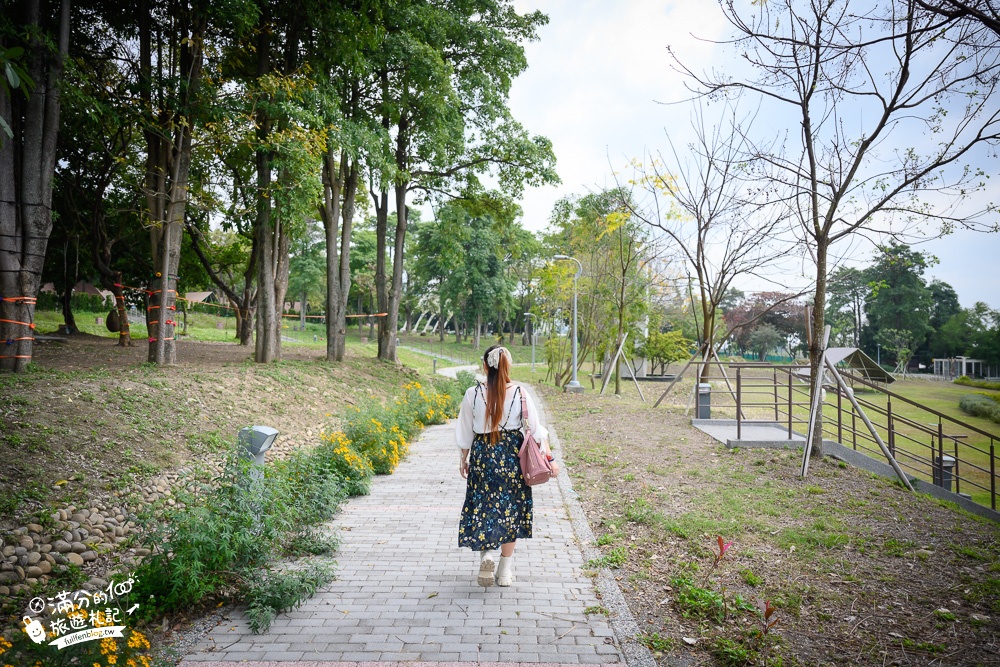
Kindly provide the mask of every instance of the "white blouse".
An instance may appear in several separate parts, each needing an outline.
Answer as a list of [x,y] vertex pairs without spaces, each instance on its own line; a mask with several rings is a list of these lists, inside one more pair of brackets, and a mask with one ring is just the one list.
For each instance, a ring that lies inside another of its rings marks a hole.
[[[488,432],[486,424],[486,384],[477,384],[466,391],[460,407],[455,429],[457,446],[463,449],[471,449],[475,434]],[[549,431],[539,422],[539,413],[530,395],[520,386],[512,383],[507,386],[500,428],[512,430],[521,429],[521,408],[520,399],[523,392],[528,409],[528,423],[533,436],[540,442],[547,442]]]

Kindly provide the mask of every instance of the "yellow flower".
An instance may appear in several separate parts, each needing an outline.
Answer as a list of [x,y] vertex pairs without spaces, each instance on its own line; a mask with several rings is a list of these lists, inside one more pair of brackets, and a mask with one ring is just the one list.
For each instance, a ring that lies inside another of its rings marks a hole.
[[131,633],[127,644],[129,648],[141,648],[148,649],[150,645],[147,639],[141,632],[133,630]]

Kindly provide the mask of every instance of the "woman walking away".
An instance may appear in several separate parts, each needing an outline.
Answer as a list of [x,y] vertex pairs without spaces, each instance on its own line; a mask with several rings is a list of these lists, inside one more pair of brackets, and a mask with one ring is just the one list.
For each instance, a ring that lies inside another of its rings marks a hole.
[[[510,586],[514,579],[512,560],[517,538],[531,538],[533,515],[532,489],[523,481],[518,454],[524,438],[522,431],[522,396],[527,406],[528,426],[551,461],[547,430],[540,424],[535,404],[523,388],[510,380],[510,352],[500,344],[487,349],[484,355],[485,384],[478,384],[467,391],[462,401],[456,427],[456,439],[460,452],[460,474],[467,479],[466,496],[459,527],[459,546],[479,551],[481,556],[478,583],[483,586]],[[499,564],[495,563],[493,551],[500,548]],[[559,471],[553,462],[553,475]]]

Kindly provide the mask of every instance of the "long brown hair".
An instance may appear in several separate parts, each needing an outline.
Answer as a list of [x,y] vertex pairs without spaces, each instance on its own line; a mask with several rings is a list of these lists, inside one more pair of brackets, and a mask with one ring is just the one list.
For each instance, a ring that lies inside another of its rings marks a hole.
[[486,425],[489,430],[489,439],[491,444],[496,444],[499,439],[499,427],[503,414],[507,385],[510,380],[510,363],[505,349],[500,352],[496,369],[488,364],[488,357],[492,351],[503,346],[498,344],[488,348],[484,354],[483,359],[487,374],[486,401]]

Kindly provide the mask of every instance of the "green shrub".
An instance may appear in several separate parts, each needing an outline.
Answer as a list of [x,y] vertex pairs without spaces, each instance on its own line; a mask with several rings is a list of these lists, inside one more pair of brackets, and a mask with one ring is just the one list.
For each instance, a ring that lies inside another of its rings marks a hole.
[[152,551],[138,566],[134,591],[142,602],[139,613],[149,617],[198,604],[208,596],[239,584],[240,572],[251,571],[267,563],[281,532],[290,526],[291,512],[280,502],[285,494],[272,476],[257,478],[249,476],[251,463],[234,452],[227,459],[223,472],[216,485],[203,495],[177,494],[184,504],[178,509],[170,509],[161,516],[147,515],[143,517],[143,541]]
[[303,550],[309,539],[310,526],[327,520],[334,515],[346,495],[343,478],[327,466],[327,459],[317,451],[294,454],[289,460],[266,466],[260,476],[236,448],[228,457],[220,477],[198,494],[178,492],[182,505],[166,509],[161,515],[144,515],[142,540],[152,551],[137,567],[134,593],[142,603],[138,613],[145,619],[200,604],[212,596],[243,598],[266,575],[268,566],[286,551]]
[[334,579],[333,568],[327,563],[313,563],[304,569],[282,572],[266,572],[253,578],[245,597],[248,606],[247,613],[250,629],[256,634],[267,631],[277,614],[294,608],[300,605],[302,601],[314,595],[318,588]]
[[628,551],[624,545],[611,549],[609,553],[596,559],[592,559],[587,562],[587,567],[595,569],[604,568],[618,569],[627,561]]
[[296,525],[311,525],[326,521],[334,516],[347,495],[344,479],[338,471],[327,469],[325,456],[315,450],[307,452],[299,451],[294,453],[285,461],[276,461],[267,473],[274,478],[275,487],[280,488],[287,501],[292,519]]
[[477,383],[476,375],[472,371],[457,371],[455,381],[460,391],[455,392],[458,396],[458,401],[460,401],[462,397],[468,389],[476,385]]
[[960,385],[993,390],[1000,390],[1000,382],[992,382],[981,380],[974,380],[966,376],[961,376],[953,381],[954,383]]
[[990,398],[980,394],[969,394],[962,397],[959,402],[959,406],[962,411],[968,414],[979,417],[988,419],[996,423],[1000,423],[1000,404]]
[[720,637],[716,639],[711,649],[711,653],[715,657],[719,664],[725,667],[742,667],[750,663],[753,653],[748,647],[734,640]]

